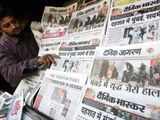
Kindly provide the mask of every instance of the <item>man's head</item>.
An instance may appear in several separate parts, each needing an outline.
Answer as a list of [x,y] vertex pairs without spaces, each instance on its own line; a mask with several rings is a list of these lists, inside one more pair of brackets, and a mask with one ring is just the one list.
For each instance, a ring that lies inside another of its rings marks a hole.
[[20,20],[16,18],[12,11],[8,8],[3,6],[0,6],[0,32],[5,33],[12,36],[17,35],[25,28],[25,24]]

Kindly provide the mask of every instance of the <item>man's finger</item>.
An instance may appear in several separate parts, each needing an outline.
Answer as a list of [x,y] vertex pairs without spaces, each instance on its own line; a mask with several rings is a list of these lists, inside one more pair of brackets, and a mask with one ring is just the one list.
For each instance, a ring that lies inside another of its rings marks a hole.
[[47,59],[47,64],[50,65],[52,64],[52,62],[49,56],[47,56],[46,61]]
[[52,63],[56,65],[56,62],[53,56],[49,55],[48,57]]

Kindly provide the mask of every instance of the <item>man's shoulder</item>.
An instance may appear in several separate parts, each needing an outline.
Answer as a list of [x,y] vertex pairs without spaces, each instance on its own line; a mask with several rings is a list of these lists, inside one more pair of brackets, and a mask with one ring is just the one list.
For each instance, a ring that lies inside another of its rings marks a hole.
[[3,33],[0,38],[0,46],[3,46],[7,41],[7,39],[5,35]]
[[10,47],[9,46],[9,41],[10,41],[8,37],[6,35],[2,34],[0,38],[0,51],[5,49],[6,48]]

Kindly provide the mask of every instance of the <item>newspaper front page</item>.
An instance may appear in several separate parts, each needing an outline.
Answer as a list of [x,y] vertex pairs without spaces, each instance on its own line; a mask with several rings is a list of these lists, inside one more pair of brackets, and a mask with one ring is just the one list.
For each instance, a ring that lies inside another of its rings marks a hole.
[[110,16],[107,29],[106,36],[104,42],[103,41],[104,46],[117,45],[123,45],[136,44],[148,42],[158,41],[160,38],[159,29],[160,31],[159,20],[160,20],[159,16],[160,16],[159,12],[160,8],[160,4],[159,0],[114,0],[112,3],[112,7],[111,9]]
[[[108,17],[109,10],[110,6],[110,1],[108,0],[104,0],[99,2],[98,3],[87,7],[72,14],[72,17],[68,27],[67,35],[66,40],[61,43],[60,50],[60,55],[63,54],[70,52],[68,53],[73,53],[78,52],[75,54],[77,54],[81,51],[83,52],[88,51],[90,52],[89,53],[94,55],[94,53],[93,53],[96,47],[100,45],[102,40],[104,36],[104,32],[105,28],[106,20]],[[87,55],[88,53],[88,52],[86,53]]]
[[[160,70],[159,72],[160,66],[160,52],[159,45],[160,47],[160,42],[152,42],[151,44],[145,43],[137,45],[108,47],[104,48],[98,48],[96,53],[94,62],[89,80],[85,94],[82,101],[81,108],[75,118],[77,120],[91,120],[89,119],[98,120],[104,120],[105,113],[100,116],[102,117],[96,118],[99,111],[102,113],[107,111],[108,114],[106,119],[117,120],[121,119],[128,120],[151,120],[149,119],[159,120],[160,116],[160,100],[159,102],[160,94]],[[109,117],[110,113],[114,117]]]
[[50,6],[45,7],[44,13],[42,17],[41,24],[42,22],[42,27],[44,31],[42,35],[41,46],[42,49],[41,54],[48,53],[54,53],[58,51],[61,41],[63,41],[65,38],[66,33],[68,26],[69,23],[72,15],[77,9],[77,3],[74,3],[70,5],[65,7],[48,7]]
[[54,71],[50,70],[46,72],[46,76],[44,78],[44,82],[37,96],[34,104],[34,108],[55,120],[72,120],[73,118],[73,116],[76,112],[79,106],[80,100],[84,91],[84,87],[86,80],[86,76],[83,76],[85,75],[74,73],[76,74],[70,74],[59,71]]
[[70,21],[71,17],[74,12],[76,12],[77,8],[77,3],[74,3],[65,7],[48,7],[50,6],[45,7],[44,14],[43,12],[42,21],[41,19],[42,26],[44,30],[48,28],[53,29],[58,26],[68,26],[68,24]]

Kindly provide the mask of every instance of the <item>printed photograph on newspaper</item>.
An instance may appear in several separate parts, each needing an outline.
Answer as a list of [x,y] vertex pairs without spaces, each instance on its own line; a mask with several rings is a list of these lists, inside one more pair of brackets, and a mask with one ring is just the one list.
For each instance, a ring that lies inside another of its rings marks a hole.
[[88,75],[90,73],[93,61],[94,60],[89,59],[85,58],[87,59],[81,58],[77,58],[73,57],[73,58],[62,57],[61,59],[58,59],[57,64],[55,67],[54,65],[50,68],[54,71],[59,71],[68,73],[72,74],[70,73],[75,73]]
[[109,0],[105,0],[101,1],[94,5],[90,6],[87,7],[81,10],[74,13],[73,14],[71,20],[69,24],[68,31],[70,34],[72,33],[81,32],[79,33],[86,31],[91,31],[95,29],[96,29],[100,28],[99,29],[103,27],[105,23],[105,20],[108,16],[110,5],[110,1]]

